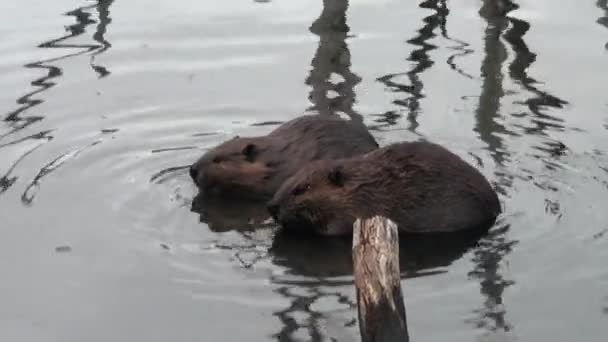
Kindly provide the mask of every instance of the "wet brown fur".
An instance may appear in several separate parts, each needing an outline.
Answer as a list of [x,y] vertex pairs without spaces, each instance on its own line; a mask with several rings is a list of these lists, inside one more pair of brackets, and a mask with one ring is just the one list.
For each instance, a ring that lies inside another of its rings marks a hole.
[[386,216],[397,223],[401,231],[418,233],[423,232],[450,232],[471,229],[492,224],[501,210],[497,195],[483,175],[479,171],[456,155],[441,146],[427,142],[404,142],[378,149],[364,155],[332,161],[326,160],[309,163],[284,183],[269,203],[269,207],[276,219],[288,229],[314,230],[327,236],[352,233],[352,224],[357,217]]
[[266,136],[235,138],[225,142],[210,150],[191,166],[191,176],[202,192],[228,196],[235,196],[266,200],[270,199],[285,179],[293,174],[306,163],[320,159],[334,159],[348,157],[365,153],[377,148],[378,145],[361,121],[346,121],[337,116],[308,115],[284,123]]

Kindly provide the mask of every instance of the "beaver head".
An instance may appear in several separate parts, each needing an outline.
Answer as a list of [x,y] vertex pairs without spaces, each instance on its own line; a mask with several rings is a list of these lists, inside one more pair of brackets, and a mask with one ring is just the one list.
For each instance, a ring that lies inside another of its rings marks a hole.
[[236,192],[239,196],[254,197],[273,196],[267,193],[267,183],[272,180],[274,164],[262,157],[265,148],[262,144],[261,138],[241,138],[237,136],[233,139],[225,142],[210,150],[190,167],[190,175],[200,190],[208,195],[216,195],[229,196]]
[[357,186],[350,179],[346,168],[337,162],[325,160],[320,160],[308,164],[284,182],[268,204],[268,210],[275,220],[287,230],[313,231],[325,235],[337,235],[346,234],[352,231],[352,226],[355,219],[353,191]]

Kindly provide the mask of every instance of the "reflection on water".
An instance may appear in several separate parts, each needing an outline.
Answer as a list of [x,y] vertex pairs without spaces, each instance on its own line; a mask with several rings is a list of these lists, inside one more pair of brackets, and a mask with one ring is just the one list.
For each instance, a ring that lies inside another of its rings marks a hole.
[[14,161],[11,164],[8,168],[6,173],[0,178],[0,195],[8,190],[16,181],[18,177],[16,176],[12,176],[12,173],[19,163],[45,143],[53,139],[53,138],[50,134],[51,131],[42,131],[42,132],[0,145],[0,151],[4,148],[16,145],[30,141],[40,141],[32,147],[28,149],[20,156]]
[[200,222],[206,223],[209,229],[215,232],[225,232],[233,230],[240,232],[248,232],[267,227],[275,227],[275,225],[269,222],[270,217],[264,204],[255,201],[241,200],[233,198],[208,198],[200,192],[192,201],[191,210],[199,215]]
[[[309,307],[313,304],[336,297],[343,306],[331,311],[332,316],[344,309],[348,314],[342,323],[346,329],[356,323],[355,312],[356,305],[346,296],[335,291],[325,290],[342,286],[353,287],[352,238],[330,238],[292,235],[279,232],[274,237],[269,253],[273,263],[286,269],[286,274],[272,277],[271,282],[280,286],[277,292],[287,297],[291,303],[288,308],[275,313],[284,325],[278,336],[285,341],[292,341],[291,336],[301,326],[300,321],[307,322],[303,326],[307,329],[309,338],[315,341],[321,341],[324,334],[320,329],[323,317]],[[404,234],[400,235],[399,252],[400,266],[403,279],[435,275],[447,272],[448,267],[476,245],[483,232],[472,232],[468,234],[452,234],[428,236],[416,236]],[[293,315],[301,318],[297,323],[292,320]]]
[[[405,108],[409,125],[408,129],[414,132],[418,126],[417,118],[420,113],[420,100],[426,96],[423,93],[424,85],[420,77],[422,73],[433,65],[434,61],[430,59],[429,52],[438,47],[428,42],[437,35],[433,32],[439,27],[447,37],[446,20],[449,13],[445,0],[426,0],[419,4],[420,8],[431,9],[435,12],[423,19],[423,26],[417,31],[418,35],[406,42],[416,47],[410,54],[407,60],[413,62],[414,66],[408,71],[404,73],[395,73],[386,75],[378,78],[387,88],[394,92],[402,92],[409,95],[404,99],[393,100],[394,104]],[[402,110],[397,111],[390,111],[380,115],[376,122],[392,125],[396,124],[397,120],[402,116]],[[409,84],[403,84],[398,81],[401,76],[406,76],[408,80]]]
[[[63,74],[62,69],[55,65],[56,62],[85,54],[91,53],[91,67],[101,78],[111,73],[104,67],[94,64],[94,57],[106,51],[112,46],[104,37],[108,25],[111,21],[109,14],[109,8],[114,0],[99,0],[96,4],[79,7],[64,14],[75,18],[76,23],[65,27],[69,34],[39,44],[38,48],[51,49],[81,49],[80,51],[30,63],[24,65],[25,68],[34,69],[43,69],[47,71],[47,75],[36,79],[30,83],[36,89],[18,98],[17,103],[20,107],[8,113],[4,119],[12,129],[7,133],[0,135],[0,140],[5,139],[10,135],[31,125],[43,119],[42,115],[34,115],[22,116],[29,110],[43,103],[45,99],[33,98],[40,95],[57,84],[56,79]],[[25,151],[10,166],[7,173],[0,178],[0,195],[7,190],[17,181],[17,176],[10,176],[14,169],[29,155],[39,147],[53,138],[50,129],[0,145],[0,149],[12,145],[21,144],[27,141],[41,141]],[[39,181],[45,176],[55,170],[70,158],[79,154],[81,150],[77,149],[63,154],[41,168],[38,173],[22,195],[22,203],[31,204],[35,191],[39,185]],[[96,22],[91,17],[90,10],[97,9],[99,21],[93,39],[101,44],[75,44],[65,42],[83,34],[88,26]],[[95,141],[92,145],[99,143]]]
[[516,282],[507,279],[501,274],[500,270],[501,264],[506,255],[510,253],[517,242],[510,240],[506,237],[509,227],[508,223],[496,228],[492,229],[486,237],[482,238],[474,252],[473,260],[475,267],[468,275],[480,281],[480,292],[484,299],[482,307],[474,311],[475,318],[467,320],[477,328],[485,330],[487,334],[497,333],[501,331],[508,332],[512,330],[512,325],[506,320],[507,308],[503,300],[504,290]]
[[[481,69],[483,79],[482,90],[476,115],[477,123],[475,130],[487,145],[496,163],[503,166],[508,153],[501,137],[506,135],[513,136],[519,134],[507,129],[501,122],[500,116],[509,113],[501,113],[501,100],[505,94],[503,83],[505,76],[502,72],[502,66],[509,56],[506,47],[502,41],[503,37],[509,44],[514,55],[508,69],[510,78],[533,96],[521,101],[527,106],[529,113],[512,114],[519,118],[525,118],[530,115],[525,125],[515,123],[514,127],[522,128],[523,134],[532,134],[538,136],[547,136],[547,131],[555,130],[560,131],[564,129],[563,124],[564,120],[547,113],[547,108],[561,109],[567,102],[545,91],[538,89],[536,85],[542,83],[528,75],[528,71],[536,59],[536,54],[530,51],[523,38],[531,26],[525,21],[508,16],[509,12],[519,7],[516,3],[509,1],[501,1],[485,0],[478,14],[487,22],[484,40],[484,50],[485,54]],[[550,139],[545,139],[540,143],[544,146],[534,146],[538,150],[543,151],[550,157],[560,153],[565,147],[561,142]]]
[[356,100],[354,88],[362,79],[350,70],[351,64],[351,56],[346,40],[348,36],[349,28],[346,22],[346,13],[348,6],[348,0],[324,0],[322,12],[310,27],[310,32],[320,37],[318,46],[311,63],[311,69],[305,83],[311,87],[309,98],[312,103],[312,107],[307,109],[322,114],[336,114],[343,113],[352,118],[360,118],[353,108]]
[[442,37],[452,42],[456,43],[456,46],[450,47],[449,48],[456,51],[448,57],[446,61],[450,68],[462,76],[471,79],[475,77],[464,70],[456,62],[457,59],[468,55],[473,53],[475,51],[470,48],[470,44],[463,40],[459,39],[453,37],[448,34],[447,25],[447,17],[449,13],[449,10],[447,6],[446,0],[442,0],[440,3],[444,14],[442,18],[443,20],[440,26],[441,32]]
[[[91,67],[102,77],[108,75],[109,71],[105,67],[94,65],[94,56],[106,51],[111,45],[104,37],[108,25],[111,21],[109,14],[109,8],[114,0],[98,0],[97,4],[79,7],[64,14],[75,18],[76,23],[65,27],[69,34],[39,44],[38,48],[53,49],[82,49],[80,51],[29,63],[24,65],[25,68],[46,70],[47,74],[30,82],[36,89],[18,98],[16,103],[21,106],[8,114],[4,119],[13,129],[8,133],[1,135],[0,139],[43,119],[42,115],[22,117],[21,114],[30,109],[43,103],[44,99],[35,99],[34,96],[39,95],[56,85],[55,79],[61,76],[63,71],[53,63],[63,60],[88,53],[92,53],[91,58]],[[99,21],[93,39],[101,44],[73,44],[65,42],[83,34],[87,26],[95,23],[90,14],[91,9],[97,9]]]
[[31,205],[40,186],[40,182],[43,178],[51,173],[56,170],[65,163],[71,159],[76,157],[85,150],[98,144],[102,141],[101,140],[97,140],[92,143],[88,145],[68,152],[56,158],[47,164],[43,166],[30,183],[26,188],[22,195],[21,199],[23,203],[27,205]]
[[[545,137],[541,142],[548,148],[535,147],[552,157],[562,155],[565,145],[547,138],[547,131],[564,129],[563,120],[546,113],[547,108],[561,109],[567,102],[537,87],[540,82],[528,75],[528,71],[536,59],[536,54],[530,50],[523,39],[531,26],[525,21],[507,16],[519,6],[511,1],[483,0],[478,14],[487,24],[483,34],[484,54],[481,66],[481,92],[475,114],[476,122],[474,130],[485,144],[498,168],[496,172],[497,191],[507,197],[514,177],[502,171],[510,162],[510,154],[505,138],[519,136],[523,134]],[[260,251],[258,244],[229,246],[243,267],[249,268],[258,261],[268,258],[276,265],[287,269],[287,275],[271,277],[271,282],[281,286],[275,291],[290,301],[289,307],[275,313],[283,325],[276,337],[282,341],[292,341],[296,333],[305,330],[307,340],[320,341],[326,336],[321,328],[324,316],[310,308],[313,304],[333,296],[345,306],[344,310],[353,310],[356,306],[348,297],[327,288],[352,285],[351,240],[318,240],[279,234],[275,235],[269,251]],[[400,260],[404,279],[441,273],[451,264],[474,246],[472,260],[475,268],[468,275],[479,281],[483,304],[467,322],[484,331],[486,335],[511,331],[514,325],[508,322],[504,291],[516,282],[502,275],[500,265],[518,242],[508,237],[509,223],[499,223],[478,242],[480,236],[468,237],[462,241],[452,238],[445,240],[402,239],[400,243]],[[309,29],[321,39],[311,63],[312,69],[305,83],[311,86],[310,99],[314,106],[310,109],[322,114],[346,113],[351,116],[357,115],[352,108],[356,98],[354,87],[361,81],[350,69],[350,55],[346,41],[349,28],[346,22],[347,1],[324,1],[323,12]],[[446,61],[452,70],[469,79],[475,78],[456,64],[456,58],[472,53],[468,43],[449,36],[447,26],[449,11],[445,0],[428,0],[419,4],[421,8],[429,9],[434,12],[423,19],[423,26],[417,31],[418,35],[406,42],[416,47],[407,59],[414,64],[408,72],[389,74],[377,79],[392,91],[405,93],[408,97],[392,102],[405,109],[410,130],[415,131],[418,126],[417,118],[421,111],[419,102],[424,96],[424,84],[419,76],[435,64],[429,53],[438,47],[428,42],[436,36],[438,28],[442,37],[457,44]],[[215,212],[212,204],[208,211],[201,214],[201,221],[206,222],[213,231],[222,232],[235,229],[245,235],[262,226],[267,216],[263,208],[249,209],[235,204],[227,214],[224,209]],[[505,96],[504,80],[507,76],[531,96],[522,101],[530,112],[516,115],[532,123],[533,127],[515,126],[523,129],[521,133],[506,128],[501,116],[512,114],[501,111],[501,101]],[[395,124],[403,111],[388,111],[374,121],[383,124]],[[503,74],[503,67],[509,59],[509,52],[503,40],[508,43],[513,55],[508,66],[508,75]],[[343,82],[334,85],[331,78],[334,73],[342,77]],[[344,327],[352,326],[356,321],[354,316],[343,321]],[[559,203],[547,200],[551,209],[559,211]],[[243,252],[253,256],[246,263],[240,256]],[[407,78],[408,84],[398,82],[403,75]],[[336,92],[337,96],[329,97],[330,90]]]
[[[208,225],[209,229],[218,233],[224,233],[232,230],[238,232],[243,238],[241,243],[216,243],[214,248],[229,251],[242,268],[248,269],[263,261],[268,260],[280,268],[285,270],[283,274],[270,276],[271,283],[280,286],[274,291],[288,300],[289,306],[274,313],[282,323],[281,330],[275,336],[282,341],[294,341],[294,335],[306,334],[306,340],[321,341],[327,335],[321,328],[328,317],[312,308],[319,303],[330,301],[339,303],[339,308],[332,308],[328,314],[334,319],[338,313],[344,318],[343,327],[351,327],[356,323],[355,314],[356,303],[351,302],[348,296],[340,292],[339,286],[349,288],[353,286],[352,241],[351,237],[337,238],[330,238],[286,233],[280,230],[273,234],[270,246],[255,237],[262,229],[271,231],[277,227],[269,218],[264,206],[259,203],[219,198],[204,198],[199,194],[192,203],[192,210],[200,215],[200,220]],[[447,272],[448,267],[475,246],[484,231],[467,234],[444,234],[430,236],[400,235],[399,253],[402,279],[435,275]]]
[[[478,133],[481,140],[485,142],[495,163],[500,167],[504,167],[509,155],[501,136],[506,134],[513,135],[500,122],[501,109],[500,102],[505,94],[503,83],[504,79],[502,67],[508,56],[506,48],[500,39],[508,25],[507,13],[517,7],[514,3],[507,1],[484,0],[478,14],[486,21],[486,28],[484,34],[484,58],[481,66],[482,86],[475,117],[477,122],[474,130]],[[506,280],[500,272],[501,264],[506,255],[510,253],[516,242],[508,239],[509,224],[497,224],[487,236],[482,239],[474,253],[473,260],[475,267],[468,275],[480,281],[480,292],[484,299],[482,307],[474,311],[475,318],[467,320],[477,328],[482,329],[488,334],[511,331],[512,327],[506,320],[507,307],[503,300],[503,295],[506,288],[516,282],[512,280]],[[503,195],[507,195],[507,189],[511,184],[511,178],[500,172],[496,174],[497,180],[496,188]],[[516,56],[513,63],[518,60]]]
[[501,107],[500,102],[504,95],[502,67],[507,58],[506,48],[501,39],[504,30],[508,24],[508,20],[504,15],[498,5],[499,1],[487,0],[482,3],[479,14],[487,23],[484,34],[484,58],[481,66],[482,86],[476,113],[476,126],[474,130],[478,133],[481,140],[485,142],[495,162],[502,166],[508,153],[505,148],[501,134],[512,134],[500,123]]
[[[327,337],[324,331],[322,322],[325,315],[321,312],[316,311],[311,307],[322,300],[326,300],[331,297],[341,308],[332,310],[332,315],[334,315],[339,311],[344,311],[352,314],[356,309],[356,303],[352,302],[349,297],[338,291],[326,291],[322,289],[319,283],[313,283],[311,284],[297,284],[297,286],[287,286],[281,287],[275,292],[290,300],[290,306],[273,314],[281,321],[283,328],[276,334],[273,337],[282,342],[288,342],[302,340],[295,337],[299,337],[307,341],[326,341]],[[344,327],[352,327],[357,323],[354,317],[344,323]]]
[[113,46],[105,39],[105,35],[108,26],[111,22],[110,12],[109,9],[114,0],[97,0],[98,4],[94,7],[97,9],[99,22],[93,35],[93,39],[101,44],[91,55],[91,60],[90,64],[94,71],[98,73],[99,78],[105,77],[111,73],[106,67],[99,65],[95,63],[95,57],[103,53]]
[[[604,12],[602,17],[601,17],[597,19],[597,23],[607,28],[608,28],[608,0],[597,0],[596,4],[598,8],[599,8]],[[608,41],[605,45],[605,47],[608,51]]]
[[[552,334],[571,341],[569,325],[579,325],[592,335],[603,336],[608,305],[605,288],[607,231],[602,207],[608,188],[605,137],[607,103],[602,95],[604,38],[597,35],[608,31],[608,1],[594,0],[582,7],[572,0],[566,8],[580,10],[570,23],[561,21],[569,14],[549,0],[539,0],[525,9],[523,0],[484,0],[457,3],[444,0],[423,0],[415,3],[325,0],[319,14],[304,2],[247,1],[230,8],[230,3],[150,1],[150,5],[163,11],[141,11],[141,1],[82,0],[67,14],[68,27],[47,24],[60,13],[58,2],[36,2],[35,23],[17,22],[1,46],[0,68],[12,76],[3,82],[8,88],[27,82],[29,90],[1,97],[3,125],[0,129],[0,226],[7,225],[2,260],[7,260],[3,289],[7,318],[19,321],[17,330],[37,320],[48,326],[44,340],[81,340],[84,333],[95,340],[179,340],[223,336],[218,340],[275,340],[350,341],[357,333],[350,239],[328,239],[284,234],[269,218],[262,204],[191,199],[195,188],[188,176],[188,164],[207,148],[233,134],[262,135],[279,124],[284,113],[305,110],[323,115],[338,114],[378,121],[378,127],[404,123],[412,131],[429,132],[463,154],[468,151],[496,185],[506,211],[488,235],[426,239],[400,236],[400,261],[415,333],[427,340],[478,340],[543,339]],[[458,115],[436,113],[424,121],[426,106],[461,108]],[[269,53],[274,64],[238,63],[227,65],[221,61],[243,58],[252,61]],[[401,138],[401,132],[373,131],[386,144]],[[366,32],[354,50],[352,32]],[[239,328],[227,335],[219,330],[236,322]],[[574,87],[566,75],[583,75]],[[377,116],[354,108],[379,108]],[[565,52],[586,63],[568,63]],[[547,312],[554,313],[540,323],[533,320]],[[261,77],[271,77],[264,87],[259,86]],[[69,297],[47,295],[63,293],[70,286]],[[93,96],[100,86],[106,96]],[[153,311],[159,304],[167,310]]]
[[508,17],[511,27],[504,35],[505,39],[511,46],[515,55],[514,59],[509,66],[509,76],[526,90],[535,96],[527,99],[525,102],[533,116],[530,121],[535,126],[531,127],[525,127],[525,133],[530,134],[545,135],[547,130],[564,130],[563,124],[564,119],[555,117],[549,114],[545,113],[547,107],[561,109],[568,102],[539,89],[535,85],[541,83],[528,75],[527,71],[536,60],[536,54],[530,51],[523,38],[530,26],[527,22],[516,18]]
[[[274,258],[273,262],[288,269],[288,274],[297,277],[303,276],[321,282],[325,279],[336,277],[351,277],[353,273],[351,252],[352,244],[352,238],[338,238],[326,239],[318,237],[301,236],[279,232],[275,237],[270,251]],[[424,236],[418,236],[401,233],[400,242],[400,266],[404,278],[421,277],[445,272],[447,267],[460,258],[473,246],[484,233],[476,231],[468,234],[443,234]]]

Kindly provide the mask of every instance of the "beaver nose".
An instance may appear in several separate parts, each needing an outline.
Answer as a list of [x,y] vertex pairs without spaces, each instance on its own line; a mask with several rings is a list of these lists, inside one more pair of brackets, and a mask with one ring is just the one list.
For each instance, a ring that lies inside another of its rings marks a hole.
[[189,169],[189,173],[191,177],[194,182],[194,183],[198,185],[197,179],[198,177],[198,171],[195,166],[196,165],[191,165]]
[[279,206],[275,204],[268,204],[267,207],[267,209],[270,214],[275,221],[278,219]]

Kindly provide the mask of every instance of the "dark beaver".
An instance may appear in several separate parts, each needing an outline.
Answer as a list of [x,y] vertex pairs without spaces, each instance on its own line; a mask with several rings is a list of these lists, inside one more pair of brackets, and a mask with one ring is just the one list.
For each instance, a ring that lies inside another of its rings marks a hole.
[[358,217],[365,218],[377,215],[388,217],[397,223],[401,231],[415,233],[452,232],[492,225],[501,210],[497,195],[483,175],[479,171],[456,155],[441,146],[427,142],[404,142],[378,149],[363,155],[331,161],[327,160],[316,161],[308,164],[285,182],[268,204],[268,210],[275,219],[287,229],[313,230],[323,235],[337,235],[351,233],[354,220]]
[[270,199],[285,179],[293,174],[306,163],[314,160],[343,158],[362,154],[377,148],[378,144],[362,122],[353,120],[347,121],[335,116],[308,115],[300,117],[287,122],[265,136],[236,138],[225,142],[210,150],[191,166],[190,175],[201,191],[205,193],[265,200]]

